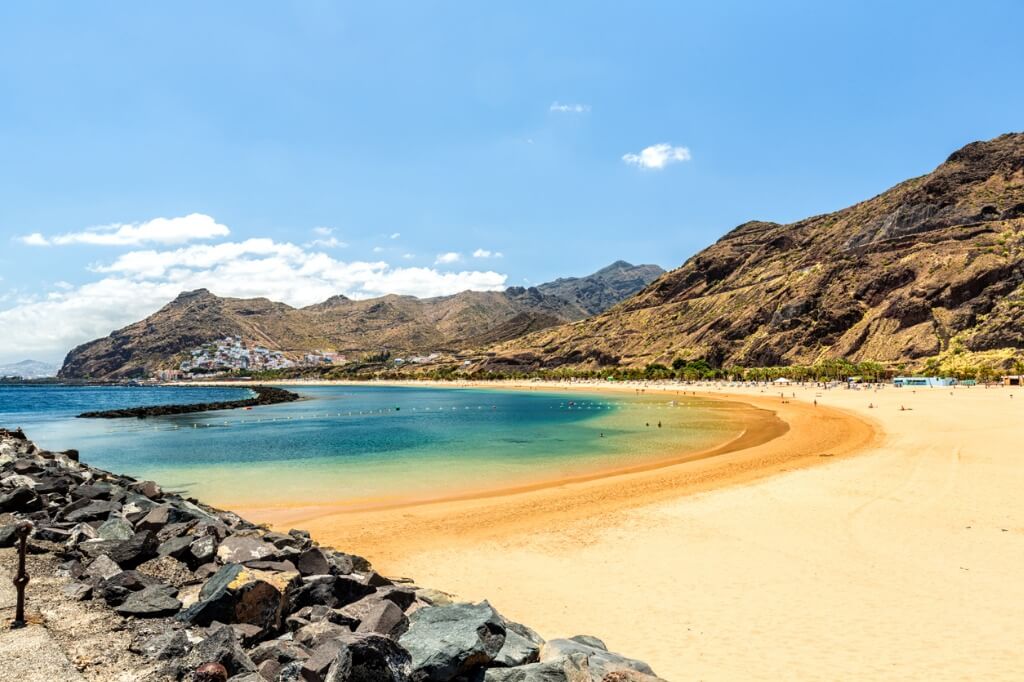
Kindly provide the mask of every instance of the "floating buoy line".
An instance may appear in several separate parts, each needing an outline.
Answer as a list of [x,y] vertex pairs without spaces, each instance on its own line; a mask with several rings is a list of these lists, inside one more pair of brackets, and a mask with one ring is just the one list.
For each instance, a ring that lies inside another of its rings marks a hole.
[[[248,415],[234,419],[221,419],[186,423],[128,426],[106,429],[107,434],[128,431],[171,431],[185,429],[230,428],[269,423],[304,421],[317,421],[389,415],[393,416],[402,411],[401,405],[388,408],[381,408],[366,410],[351,410],[336,412],[316,412],[295,415],[263,416]],[[563,400],[556,404],[549,404],[547,409],[569,411],[600,410],[657,410],[686,408],[692,405],[673,400],[666,403],[655,403],[651,401],[591,401]],[[485,411],[499,411],[496,403],[458,406],[415,406],[406,409],[405,415],[412,413],[425,416],[447,414],[452,412]]]

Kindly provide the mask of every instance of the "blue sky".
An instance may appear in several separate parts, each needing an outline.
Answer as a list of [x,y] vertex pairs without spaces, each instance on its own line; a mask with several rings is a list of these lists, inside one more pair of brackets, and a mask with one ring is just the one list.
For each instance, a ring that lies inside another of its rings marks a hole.
[[736,225],[748,219],[787,221],[840,208],[930,169],[968,141],[1024,128],[1023,3],[984,2],[714,3],[428,3],[226,2],[214,3],[6,3],[0,7],[0,271],[0,359],[60,359],[69,347],[152,312],[178,289],[202,284],[226,295],[266,295],[300,305],[340,292],[362,297],[390,291],[427,295],[545,281],[559,276],[585,274],[619,258],[674,267]]

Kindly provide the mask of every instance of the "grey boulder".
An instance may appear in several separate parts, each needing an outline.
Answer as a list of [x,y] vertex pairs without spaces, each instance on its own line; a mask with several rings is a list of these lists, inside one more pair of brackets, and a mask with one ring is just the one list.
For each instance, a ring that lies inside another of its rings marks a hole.
[[172,596],[164,586],[150,586],[136,592],[131,593],[120,605],[115,607],[115,611],[122,616],[147,617],[161,617],[175,614],[181,609],[182,603]]
[[573,654],[563,657],[513,668],[492,668],[487,670],[483,677],[483,682],[589,682],[600,681],[601,677],[592,677],[586,656],[582,654]]
[[546,662],[563,658],[572,654],[580,654],[586,656],[589,666],[594,677],[599,680],[609,673],[620,671],[633,671],[647,675],[654,676],[653,670],[645,662],[625,657],[608,651],[600,640],[585,636],[579,636],[569,639],[556,639],[548,641],[540,650],[540,662]]
[[493,664],[497,666],[512,667],[538,662],[540,649],[545,643],[542,637],[531,629],[523,625],[506,620],[506,639],[500,651],[494,659]]
[[485,601],[478,604],[461,603],[441,606],[429,606],[418,609],[410,615],[408,629],[400,638],[399,642],[411,655],[413,681],[447,682],[491,663],[501,650],[506,637],[506,629],[503,618]]

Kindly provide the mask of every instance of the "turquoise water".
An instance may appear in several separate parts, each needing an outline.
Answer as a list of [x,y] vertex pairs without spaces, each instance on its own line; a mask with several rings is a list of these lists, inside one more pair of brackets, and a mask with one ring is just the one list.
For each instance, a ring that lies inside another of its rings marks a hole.
[[740,434],[734,406],[690,397],[641,397],[568,392],[369,386],[287,387],[304,397],[300,402],[254,408],[153,418],[107,420],[75,419],[78,412],[144,405],[238,399],[249,395],[245,388],[0,386],[0,426],[24,427],[30,438],[49,449],[78,448],[84,461],[101,468],[152,480],[219,505],[329,504],[356,507],[389,504],[509,487],[644,463],[708,447]]

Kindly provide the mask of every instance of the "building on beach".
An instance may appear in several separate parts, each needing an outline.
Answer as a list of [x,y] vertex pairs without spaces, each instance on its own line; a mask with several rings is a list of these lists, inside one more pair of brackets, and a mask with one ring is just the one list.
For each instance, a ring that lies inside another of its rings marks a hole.
[[915,387],[948,387],[956,384],[956,380],[948,377],[907,377],[901,376],[893,378],[893,385],[897,387],[902,387],[906,386]]
[[1024,375],[1006,375],[1002,377],[1002,384],[1005,386],[1024,386]]

